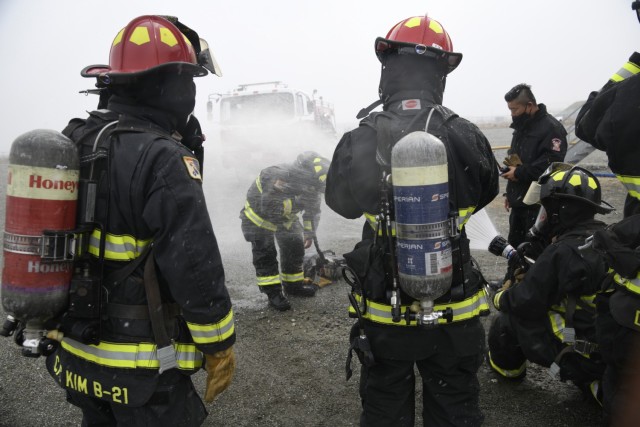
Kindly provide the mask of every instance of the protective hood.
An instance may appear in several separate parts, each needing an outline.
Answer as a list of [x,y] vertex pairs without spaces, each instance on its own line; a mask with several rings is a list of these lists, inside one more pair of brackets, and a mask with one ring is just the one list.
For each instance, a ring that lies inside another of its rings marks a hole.
[[403,55],[395,54],[386,56],[382,68],[379,89],[379,97],[385,105],[391,102],[411,98],[427,100],[435,104],[442,104],[446,80],[446,69],[441,63],[416,55]]
[[172,129],[182,133],[195,106],[196,87],[192,76],[185,74],[178,74],[158,72],[146,75],[126,85],[113,85],[111,89],[118,98],[119,102],[132,106],[150,107],[167,113],[172,123]]

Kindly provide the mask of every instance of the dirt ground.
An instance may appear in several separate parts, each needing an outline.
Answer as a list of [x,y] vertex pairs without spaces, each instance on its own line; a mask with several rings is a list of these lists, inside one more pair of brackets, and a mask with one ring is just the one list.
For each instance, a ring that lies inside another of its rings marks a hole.
[[[237,336],[237,370],[233,383],[208,409],[210,413],[204,425],[221,427],[232,426],[312,426],[337,427],[358,425],[360,406],[358,391],[359,372],[357,359],[353,361],[354,374],[350,381],[345,381],[345,358],[347,354],[347,337],[353,321],[347,317],[347,285],[339,282],[321,289],[313,299],[291,298],[293,309],[283,313],[267,308],[265,297],[258,292],[250,257],[250,246],[241,237],[238,216],[249,182],[233,184],[234,192],[223,190],[229,185],[214,173],[204,177],[208,203],[225,265],[227,284],[234,304]],[[479,372],[481,388],[480,402],[485,418],[485,426],[506,426],[516,427],[539,426],[594,427],[599,425],[599,408],[571,385],[552,380],[543,368],[530,365],[526,379],[516,384],[502,381],[483,364]],[[80,424],[80,412],[65,402],[63,391],[56,386],[46,371],[43,359],[25,359],[10,339],[0,340],[0,427],[73,426]],[[319,231],[320,246],[340,254],[350,251],[357,241],[362,222],[342,219],[325,207]],[[605,199],[620,209],[603,219],[609,223],[620,220],[624,189],[615,179],[601,178]],[[499,279],[504,273],[507,262],[484,251],[473,251],[487,280]],[[498,232],[506,236],[508,216],[502,206],[501,196],[486,208]],[[198,391],[203,392],[205,373],[201,372],[193,377]],[[0,200],[4,200],[6,172],[0,170]],[[418,425],[422,425],[421,408],[418,408]],[[482,322],[488,327],[492,314]],[[4,225],[4,208],[1,220]]]

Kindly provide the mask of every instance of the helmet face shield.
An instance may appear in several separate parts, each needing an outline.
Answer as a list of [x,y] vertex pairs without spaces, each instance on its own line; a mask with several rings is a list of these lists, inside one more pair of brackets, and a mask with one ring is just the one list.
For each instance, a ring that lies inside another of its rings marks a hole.
[[532,205],[538,203],[544,198],[549,196],[550,192],[548,187],[543,185],[548,181],[550,176],[559,171],[570,170],[573,166],[567,163],[557,162],[552,162],[540,176],[537,181],[532,182],[523,200],[523,204]]
[[222,71],[210,50],[208,44],[205,39],[200,38],[200,50],[197,54],[198,63],[212,73],[222,78]]
[[535,181],[531,183],[529,188],[523,199],[523,203],[529,205],[533,205],[539,203],[541,199],[540,195],[541,191],[541,185]]

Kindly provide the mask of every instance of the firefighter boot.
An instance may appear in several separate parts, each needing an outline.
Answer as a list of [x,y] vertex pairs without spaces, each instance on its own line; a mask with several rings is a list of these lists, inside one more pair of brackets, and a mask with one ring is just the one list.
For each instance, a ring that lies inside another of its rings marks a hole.
[[297,281],[295,282],[283,282],[284,289],[288,295],[292,295],[304,297],[314,297],[318,289],[318,286],[311,282],[303,281]]
[[285,311],[290,310],[291,306],[287,298],[284,294],[280,285],[276,285],[274,286],[270,286],[263,288],[263,292],[267,294],[269,305],[279,311]]

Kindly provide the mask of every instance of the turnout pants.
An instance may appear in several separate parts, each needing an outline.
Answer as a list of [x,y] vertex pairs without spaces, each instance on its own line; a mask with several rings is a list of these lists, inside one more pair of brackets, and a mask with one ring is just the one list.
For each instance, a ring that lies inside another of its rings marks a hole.
[[[303,261],[305,252],[302,227],[298,221],[294,221],[290,229],[279,228],[274,232],[258,227],[243,218],[242,229],[245,239],[252,245],[252,260],[256,271],[257,283],[262,292],[267,286],[279,286],[283,282],[293,283],[302,281],[304,277],[303,272]],[[280,254],[280,269],[278,263],[278,249]],[[276,250],[276,241],[278,246]]]
[[[520,378],[526,374],[526,360],[549,368],[566,345],[559,341],[548,328],[543,319],[535,321],[524,319],[504,313],[499,313],[493,320],[491,324],[488,337],[489,353],[489,362],[494,370],[503,376],[509,378]],[[560,368],[560,381],[570,380],[580,388],[584,390],[591,382],[601,379],[604,367],[597,354],[593,354],[588,358],[576,352],[565,352],[557,363]]]
[[[415,423],[416,376],[414,368],[418,370],[422,384],[423,426],[460,426],[473,427],[482,425],[483,416],[479,408],[479,383],[477,377],[477,372],[482,362],[484,351],[484,333],[478,319],[466,321],[466,325],[437,326],[433,331],[419,331],[413,339],[405,341],[408,351],[412,351],[417,339],[422,340],[427,337],[430,350],[423,352],[423,358],[416,360],[401,360],[383,357],[376,349],[380,343],[386,341],[383,337],[373,338],[375,363],[369,367],[361,365],[360,392],[363,410],[360,420],[361,427],[413,427]],[[399,347],[394,350],[404,353]]]
[[153,425],[159,427],[190,427],[200,426],[207,416],[207,412],[201,399],[194,388],[191,378],[174,370],[162,374],[155,392],[147,403],[138,407],[132,407],[109,402],[88,396],[86,394],[67,389],[67,401],[81,409],[83,416],[81,427],[96,426],[122,426],[141,427]]

